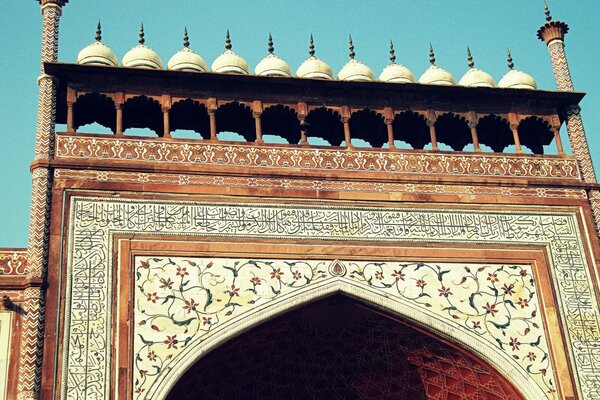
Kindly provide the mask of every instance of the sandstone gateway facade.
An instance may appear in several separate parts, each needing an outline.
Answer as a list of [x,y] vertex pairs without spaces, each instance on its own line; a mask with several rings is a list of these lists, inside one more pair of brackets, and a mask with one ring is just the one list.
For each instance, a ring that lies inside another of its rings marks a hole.
[[[598,307],[600,198],[578,106],[583,94],[574,92],[562,42],[568,25],[549,16],[537,35],[548,46],[559,91],[536,90],[533,78],[512,68],[498,86],[473,64],[459,85],[434,62],[419,83],[395,58],[376,82],[370,69],[356,59],[350,42],[350,60],[334,81],[329,67],[312,52],[295,76],[272,49],[253,76],[227,40],[227,50],[207,73],[203,60],[189,49],[189,40],[165,70],[140,33],[140,44],[125,56],[122,67],[100,39],[80,54],[79,64],[57,63],[59,17],[68,0],[41,0],[43,23],[42,64],[28,249],[0,250],[0,352],[3,356],[0,399],[360,398],[600,399],[600,317]],[[79,134],[76,129],[93,121],[110,128],[113,134]],[[558,130],[566,122],[573,155],[564,154]],[[131,137],[124,131],[132,127],[153,129],[155,137]],[[197,131],[198,140],[171,137],[177,128]],[[268,135],[279,135],[290,144],[266,144]],[[240,134],[240,141],[224,141],[220,131]],[[555,144],[558,155],[543,155],[544,145]],[[320,138],[333,146],[315,146],[312,138]],[[66,132],[55,132],[55,123],[66,124]],[[400,140],[413,149],[399,149]]]

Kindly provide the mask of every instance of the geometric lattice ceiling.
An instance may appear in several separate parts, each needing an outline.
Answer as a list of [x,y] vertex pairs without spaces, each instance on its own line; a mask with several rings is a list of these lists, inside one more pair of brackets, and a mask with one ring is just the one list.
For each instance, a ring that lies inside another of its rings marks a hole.
[[449,400],[459,399],[494,400],[519,399],[523,398],[502,376],[483,361],[438,339],[408,326],[404,323],[373,310],[343,296],[334,296],[308,305],[274,319],[221,346],[200,360],[185,373],[173,389],[168,398],[174,400],[209,399],[320,399],[374,399],[378,400],[401,399],[413,400],[424,399]]

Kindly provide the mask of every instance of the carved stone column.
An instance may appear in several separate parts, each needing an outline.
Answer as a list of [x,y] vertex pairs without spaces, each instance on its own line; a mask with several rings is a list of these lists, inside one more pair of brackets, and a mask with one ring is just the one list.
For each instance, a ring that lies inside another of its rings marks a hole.
[[[553,20],[546,4],[545,8],[546,22],[537,32],[537,37],[547,45],[549,52],[557,88],[562,91],[574,91],[572,79],[565,52],[564,37],[569,29],[568,25],[561,21]],[[596,177],[580,112],[581,112],[580,106],[573,105],[564,110],[564,115],[567,125],[567,130],[572,151],[576,158],[584,181],[588,183],[596,183]],[[592,189],[589,194],[590,201],[598,233],[600,234],[600,194]]]
[[[67,0],[41,0],[42,25],[41,73],[38,79],[39,95],[34,160],[41,163],[32,172],[33,176],[28,245],[28,277],[33,280],[45,279],[47,267],[49,228],[49,214],[52,171],[43,164],[52,158],[54,146],[56,103],[56,85],[53,77],[45,73],[43,63],[57,61],[59,24],[62,8]],[[43,349],[45,294],[43,289],[34,286],[26,289],[25,316],[22,328],[19,367],[18,400],[31,400],[40,398],[42,353]]]

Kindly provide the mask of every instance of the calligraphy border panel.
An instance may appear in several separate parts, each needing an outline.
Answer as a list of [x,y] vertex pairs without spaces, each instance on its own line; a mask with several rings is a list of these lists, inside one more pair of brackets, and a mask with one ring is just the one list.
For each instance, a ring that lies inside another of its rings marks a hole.
[[63,342],[62,395],[67,398],[85,398],[87,394],[110,397],[110,356],[112,295],[112,235],[118,233],[154,234],[175,236],[230,237],[268,237],[274,239],[349,240],[423,243],[427,242],[547,246],[552,275],[571,362],[574,367],[577,390],[582,398],[593,398],[600,395],[600,375],[594,362],[600,347],[600,327],[598,304],[575,211],[562,210],[555,212],[513,210],[507,211],[410,208],[354,207],[335,205],[288,205],[169,201],[95,198],[72,196],[71,200],[68,241],[67,279]]

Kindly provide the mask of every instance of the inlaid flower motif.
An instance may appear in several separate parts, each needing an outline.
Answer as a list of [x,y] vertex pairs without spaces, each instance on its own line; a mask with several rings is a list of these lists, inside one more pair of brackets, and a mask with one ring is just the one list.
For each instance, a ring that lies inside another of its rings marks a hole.
[[499,280],[497,273],[488,273],[488,275],[487,280],[491,282],[492,283],[498,282]]
[[427,284],[424,280],[420,279],[419,278],[416,282],[416,286],[422,288],[424,288]]
[[202,324],[205,325],[210,325],[212,324],[211,319],[212,321],[212,317],[202,317],[202,322],[203,320]]
[[527,356],[528,359],[533,362],[536,358],[536,354],[533,352],[529,352]]
[[488,302],[483,308],[485,309],[487,314],[491,314],[493,318],[498,311],[500,310],[496,309],[496,304],[491,304]]
[[473,328],[476,329],[481,329],[481,326],[480,321],[473,321]]
[[147,301],[151,302],[156,303],[157,300],[161,298],[157,295],[157,292],[152,292],[154,293],[149,293],[147,296]]
[[384,276],[382,272],[380,271],[376,271],[375,274],[375,279],[379,280],[383,280]]
[[250,281],[252,284],[257,285],[255,286],[261,285],[261,279],[259,277],[255,276],[251,278]]
[[281,280],[281,278],[284,274],[284,271],[283,273],[279,267],[271,272],[271,279],[274,279]]
[[502,290],[505,292],[503,293],[510,296],[515,293],[513,289],[514,289],[514,284],[509,284],[511,285],[504,284],[502,288]]
[[451,291],[451,289],[446,287],[442,285],[442,286],[439,290],[438,288],[439,296],[442,296],[447,297],[453,294]]
[[165,288],[172,289],[173,284],[174,282],[169,278],[166,279],[161,277],[160,282],[161,283],[160,288],[165,289]]
[[293,274],[293,276],[294,280],[298,280],[302,278],[302,274],[298,271],[295,271]]
[[392,277],[394,277],[396,281],[402,280],[403,282],[405,279],[405,274],[397,270],[394,270],[393,274],[392,272]]
[[225,292],[228,294],[232,297],[234,296],[238,296],[239,298],[239,287],[236,287],[235,284],[232,284],[230,288]]
[[156,361],[156,357],[157,359],[155,352],[152,350],[148,352],[147,357],[150,361]]
[[177,349],[178,340],[176,338],[177,335],[173,335],[171,336],[167,335],[167,338],[162,342],[167,345],[169,350],[170,349],[173,348],[173,349]]
[[182,278],[190,274],[186,271],[188,270],[184,267],[179,267],[178,265],[176,275],[179,276],[183,277]]
[[522,309],[529,306],[528,300],[527,299],[519,298],[517,302],[517,303],[521,308]]
[[191,311],[196,311],[196,305],[197,307],[198,303],[196,303],[194,299],[190,299],[189,301],[187,300],[184,301],[184,305],[185,304],[183,308],[186,310],[187,310],[188,315]]
[[519,338],[513,338],[511,337],[510,339],[509,346],[511,346],[513,351],[515,350],[519,350],[519,347],[521,344],[518,339]]

